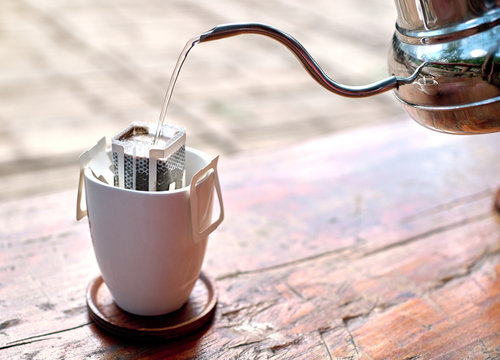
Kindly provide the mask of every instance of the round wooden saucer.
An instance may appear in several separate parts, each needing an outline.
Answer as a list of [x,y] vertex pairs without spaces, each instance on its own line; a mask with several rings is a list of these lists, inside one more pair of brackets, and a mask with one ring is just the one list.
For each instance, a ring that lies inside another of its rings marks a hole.
[[169,339],[185,335],[198,329],[211,319],[214,313],[217,300],[217,294],[212,280],[201,272],[187,303],[177,311],[162,316],[140,316],[129,313],[121,309],[115,304],[109,291],[101,276],[94,279],[88,286],[86,298],[89,315],[96,324],[105,330],[117,335],[135,338],[156,338]]

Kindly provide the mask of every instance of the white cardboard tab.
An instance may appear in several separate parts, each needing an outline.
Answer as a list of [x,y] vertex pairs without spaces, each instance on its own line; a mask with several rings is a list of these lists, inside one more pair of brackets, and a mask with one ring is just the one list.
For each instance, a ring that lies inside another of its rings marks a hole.
[[108,184],[113,184],[113,173],[111,169],[111,160],[108,153],[106,151],[106,138],[103,137],[90,149],[81,154],[79,158],[80,169],[78,189],[77,201],[76,217],[78,221],[87,215],[87,210],[81,208],[81,203],[83,195],[84,171],[87,167],[91,169],[95,177]]

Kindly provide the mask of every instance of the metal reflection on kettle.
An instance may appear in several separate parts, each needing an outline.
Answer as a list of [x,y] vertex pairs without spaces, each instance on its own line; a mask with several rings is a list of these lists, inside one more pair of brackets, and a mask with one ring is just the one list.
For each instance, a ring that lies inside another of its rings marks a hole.
[[337,83],[325,73],[302,45],[291,36],[271,26],[257,23],[241,23],[220,25],[201,35],[199,43],[247,33],[264,35],[280,42],[293,52],[308,72],[317,82],[330,91],[343,96],[354,97],[367,97],[391,90],[412,118],[423,126],[446,133],[463,134],[476,134],[500,131],[500,0],[457,0],[453,1],[431,0],[395,0],[398,16],[389,56],[389,71],[393,76],[365,86],[348,86]]

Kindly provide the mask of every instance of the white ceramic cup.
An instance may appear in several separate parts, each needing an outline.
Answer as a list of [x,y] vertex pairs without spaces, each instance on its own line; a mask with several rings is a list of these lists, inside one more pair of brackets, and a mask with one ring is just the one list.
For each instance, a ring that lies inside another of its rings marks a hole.
[[[86,200],[90,231],[97,262],[104,280],[110,291],[116,304],[124,310],[133,314],[150,316],[164,314],[177,310],[187,301],[200,273],[206,248],[208,236],[222,221],[224,216],[221,192],[217,171],[217,158],[213,159],[203,152],[190,148],[186,148],[186,186],[177,190],[153,192],[131,190],[115,187],[97,179],[89,168],[84,170]],[[216,221],[212,223],[212,214],[214,190],[217,194],[220,214]]]

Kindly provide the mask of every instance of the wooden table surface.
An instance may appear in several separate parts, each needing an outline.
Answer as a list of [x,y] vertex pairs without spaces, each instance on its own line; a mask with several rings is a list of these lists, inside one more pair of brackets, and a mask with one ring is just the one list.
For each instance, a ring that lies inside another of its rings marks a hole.
[[225,223],[211,236],[203,269],[217,282],[219,300],[213,321],[201,330],[183,339],[162,343],[144,343],[121,339],[99,329],[88,317],[85,300],[86,285],[98,274],[86,220],[78,224],[74,219],[76,190],[0,204],[0,359],[176,358],[221,359],[244,358],[313,359],[500,359],[500,220],[493,208],[494,193],[500,185],[500,134],[463,137],[435,133],[422,128],[409,120],[395,125],[367,128],[320,139],[276,152],[221,159],[220,173],[226,212]]

